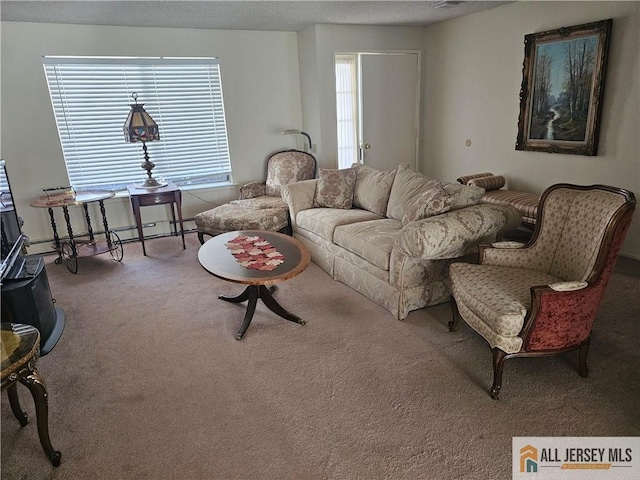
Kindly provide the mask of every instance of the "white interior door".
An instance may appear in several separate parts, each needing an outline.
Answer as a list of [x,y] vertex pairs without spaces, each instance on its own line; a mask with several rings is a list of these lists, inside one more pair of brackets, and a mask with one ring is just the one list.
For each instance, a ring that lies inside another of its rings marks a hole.
[[408,163],[417,169],[419,151],[420,91],[420,74],[419,53],[395,53],[360,54],[360,126],[359,145],[361,162],[371,167],[382,170],[392,170],[400,163]]

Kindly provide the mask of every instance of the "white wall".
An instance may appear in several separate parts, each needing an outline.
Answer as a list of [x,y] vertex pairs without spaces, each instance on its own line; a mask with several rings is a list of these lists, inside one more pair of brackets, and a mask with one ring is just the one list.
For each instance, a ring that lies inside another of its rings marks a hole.
[[301,68],[306,65],[300,76],[304,110],[303,114],[304,126],[318,143],[317,157],[319,165],[324,168],[337,168],[337,145],[334,52],[341,51],[370,51],[421,50],[425,31],[423,28],[411,27],[386,27],[343,25],[315,25],[300,32],[298,44]]
[[[507,176],[510,188],[540,193],[551,184],[561,182],[584,184],[603,183],[625,188],[640,196],[640,87],[639,2],[518,2],[438,24],[427,28],[424,42],[425,62],[423,125],[422,171],[442,180],[454,181],[459,175],[487,171]],[[594,157],[515,151],[525,35],[548,30],[602,20],[613,17],[613,23],[603,104],[598,155]],[[636,213],[632,226],[622,251],[624,255],[640,259],[640,214]],[[467,139],[471,140],[471,147],[464,146]]]
[[[425,28],[317,25],[299,33],[88,26],[0,22],[2,63],[1,80],[1,157],[6,160],[27,234],[35,241],[51,237],[47,213],[27,205],[44,188],[68,183],[40,59],[44,55],[220,56],[234,180],[239,184],[263,177],[266,154],[281,148],[303,147],[302,136],[280,136],[280,130],[302,127],[312,135],[320,167],[336,168],[334,51],[423,50],[423,119],[421,171],[450,182],[461,174],[487,170],[506,174],[511,187],[538,192],[555,182],[608,183],[640,193],[639,2],[518,2]],[[601,126],[599,156],[591,157],[515,151],[525,34],[604,19],[614,18]],[[184,192],[186,217],[237,196],[237,188]],[[112,226],[134,225],[127,198],[110,200],[106,207]],[[622,253],[640,259],[640,213],[635,219]],[[158,229],[167,233],[168,206],[143,208],[143,221],[165,220]],[[82,228],[78,214],[74,220]]]
[[[290,32],[271,32],[91,26],[1,22],[1,156],[5,160],[17,203],[17,210],[25,222],[24,231],[34,241],[51,238],[52,234],[46,210],[28,207],[29,201],[40,194],[43,188],[69,184],[41,62],[42,55],[209,56],[220,57],[225,106],[234,182],[240,185],[250,181],[264,178],[264,166],[267,155],[277,150],[296,147],[296,136],[283,136],[279,133],[284,129],[300,127],[302,118],[296,33]],[[183,215],[189,217],[212,206],[209,202],[220,204],[238,196],[237,187],[183,192]],[[117,227],[135,224],[127,198],[106,201],[109,226]],[[147,234],[170,231],[166,220],[170,218],[168,206],[142,208],[143,222],[163,220],[156,229],[148,229]],[[73,208],[74,228],[85,230],[79,208]],[[48,249],[48,245],[32,246],[28,252],[33,253]],[[64,227],[61,212],[57,212],[60,226]],[[102,224],[97,216],[94,228]],[[120,236],[135,236],[133,231]]]

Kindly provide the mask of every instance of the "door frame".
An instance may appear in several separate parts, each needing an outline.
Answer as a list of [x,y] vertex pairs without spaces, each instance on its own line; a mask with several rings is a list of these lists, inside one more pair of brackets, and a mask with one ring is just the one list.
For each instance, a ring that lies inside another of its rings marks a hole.
[[[364,55],[417,55],[417,79],[415,89],[416,107],[414,120],[415,130],[415,151],[414,168],[418,171],[419,165],[421,146],[422,88],[422,50],[417,50],[404,49],[400,50],[333,50],[333,66],[335,72],[335,55],[357,55],[357,95],[358,117],[357,133],[358,137],[358,163],[363,163],[362,159],[363,139],[362,96],[362,68],[361,57]],[[336,87],[334,82],[334,98]]]

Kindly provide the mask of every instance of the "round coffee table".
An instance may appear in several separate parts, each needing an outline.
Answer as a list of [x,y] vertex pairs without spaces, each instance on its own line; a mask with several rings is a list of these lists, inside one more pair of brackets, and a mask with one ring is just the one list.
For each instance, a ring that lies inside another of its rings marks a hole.
[[[203,268],[215,276],[227,281],[248,285],[242,293],[235,297],[219,296],[218,298],[229,302],[238,303],[249,300],[242,325],[235,336],[236,340],[241,340],[249,327],[259,298],[273,312],[285,319],[303,325],[307,323],[282,307],[272,295],[276,288],[275,284],[292,278],[304,271],[310,260],[310,253],[303,244],[292,237],[277,232],[248,230],[228,232],[211,238],[199,248],[198,259]],[[274,268],[270,270],[256,269],[252,263],[257,257],[251,255],[251,248],[259,249],[266,248],[277,261],[273,263],[283,262],[274,267],[262,265],[263,268]],[[237,253],[244,250],[240,247],[233,250],[227,245],[248,236],[251,246],[257,242],[258,247],[248,247],[248,253]]]

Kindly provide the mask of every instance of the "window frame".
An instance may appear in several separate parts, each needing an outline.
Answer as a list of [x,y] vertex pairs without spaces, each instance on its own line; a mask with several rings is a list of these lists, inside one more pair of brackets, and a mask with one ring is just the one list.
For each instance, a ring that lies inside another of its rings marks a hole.
[[232,176],[227,127],[219,59],[213,57],[43,56],[42,61],[70,185],[77,190],[107,189],[123,192],[128,185],[142,183],[147,173],[139,166],[144,159],[142,143],[130,144],[125,141],[122,128],[133,101],[132,94],[137,93],[138,101],[159,125],[161,140],[146,143],[150,160],[156,164],[153,173],[154,177],[172,181],[181,186],[215,186],[232,184]]

